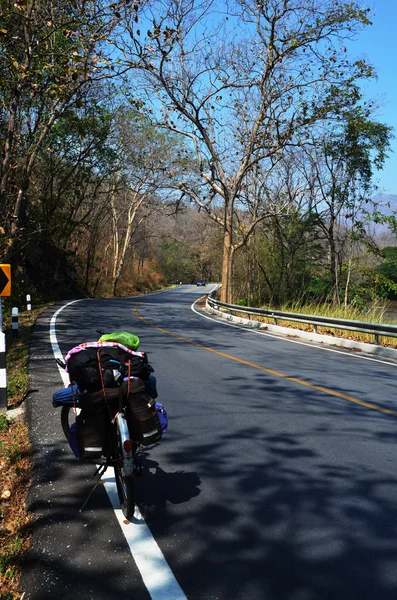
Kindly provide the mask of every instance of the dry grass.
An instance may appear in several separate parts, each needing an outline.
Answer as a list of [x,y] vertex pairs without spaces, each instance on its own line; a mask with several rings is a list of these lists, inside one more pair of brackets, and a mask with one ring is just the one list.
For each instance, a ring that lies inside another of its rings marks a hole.
[[[396,322],[391,319],[384,318],[385,307],[375,304],[370,310],[363,312],[353,307],[335,306],[326,304],[322,305],[315,304],[301,305],[286,305],[276,309],[281,312],[298,313],[307,315],[328,317],[372,323],[379,323],[396,325]],[[334,337],[338,337],[366,343],[374,343],[374,335],[366,333],[356,332],[348,330],[337,329],[327,326],[322,327],[318,326],[317,333]],[[304,331],[314,332],[313,325],[291,321],[278,319],[278,325]],[[393,348],[397,348],[397,338],[379,336],[379,345]],[[251,315],[251,320],[256,320],[262,323],[275,324],[274,318]],[[235,312],[238,316],[247,317],[246,313]],[[267,306],[262,306],[263,309],[271,309]]]
[[14,421],[9,423],[3,414],[0,424],[0,599],[5,600],[12,600],[20,598],[19,583],[21,569],[20,564],[23,555],[30,543],[29,527],[32,517],[26,511],[26,496],[29,485],[31,468],[30,448],[27,429],[23,421]]
[[[21,597],[19,589],[19,583],[21,570],[21,560],[30,543],[29,526],[33,517],[26,512],[26,497],[30,481],[31,466],[30,447],[27,427],[21,418],[9,422],[5,413],[0,413],[0,600],[16,600]],[[28,385],[28,368],[29,344],[32,327],[38,315],[45,307],[40,307],[29,313],[21,313],[19,320],[19,337],[13,337],[11,333],[11,323],[5,319],[7,375],[9,408],[19,405],[23,401]]]

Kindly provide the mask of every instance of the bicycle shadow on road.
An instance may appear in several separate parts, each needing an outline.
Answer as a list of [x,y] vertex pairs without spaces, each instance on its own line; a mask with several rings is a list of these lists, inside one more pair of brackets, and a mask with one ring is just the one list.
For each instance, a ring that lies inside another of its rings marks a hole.
[[136,479],[136,502],[143,512],[149,511],[153,513],[165,512],[167,502],[174,504],[179,504],[187,502],[193,498],[197,497],[201,492],[199,488],[201,482],[200,478],[196,472],[186,472],[182,471],[168,472],[161,467],[158,462],[149,457],[146,451],[143,455],[142,463],[145,468],[145,474],[142,478]]

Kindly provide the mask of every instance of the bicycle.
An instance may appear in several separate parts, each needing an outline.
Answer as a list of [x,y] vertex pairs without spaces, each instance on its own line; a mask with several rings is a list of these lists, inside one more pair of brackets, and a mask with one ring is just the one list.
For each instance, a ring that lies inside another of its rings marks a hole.
[[[107,388],[103,385],[99,391],[81,393],[76,383],[54,393],[52,402],[54,407],[61,407],[61,424],[63,432],[76,457],[98,465],[94,476],[97,480],[83,506],[82,510],[108,467],[114,467],[116,485],[121,509],[126,519],[130,520],[134,513],[135,507],[134,478],[144,474],[144,469],[140,461],[141,447],[158,441],[167,428],[167,414],[162,404],[157,402],[147,393],[148,389],[139,377],[130,377],[129,374],[117,387]],[[57,364],[66,370],[66,363],[56,358]],[[101,378],[104,371],[99,369]],[[150,366],[149,374],[153,369]]]
[[[127,418],[128,406],[124,405],[121,411],[117,401],[120,393],[117,389],[117,398],[109,396],[115,390],[108,390],[108,404],[107,403],[108,418],[104,420],[105,429],[103,446],[95,446],[86,448],[91,455],[86,457],[79,457],[76,435],[76,423],[81,414],[81,401],[82,397],[75,385],[72,394],[66,398],[59,397],[56,392],[53,397],[53,407],[61,407],[61,426],[65,436],[76,456],[84,462],[89,462],[97,465],[97,469],[93,477],[98,477],[98,482],[109,466],[114,468],[116,485],[121,509],[126,519],[130,520],[135,512],[134,478],[145,473],[139,459],[140,444],[132,439]],[[106,409],[103,414],[106,416]]]

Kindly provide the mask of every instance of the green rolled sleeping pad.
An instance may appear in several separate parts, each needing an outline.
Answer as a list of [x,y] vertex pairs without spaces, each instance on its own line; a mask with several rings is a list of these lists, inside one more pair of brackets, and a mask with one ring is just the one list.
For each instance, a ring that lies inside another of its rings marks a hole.
[[102,335],[98,341],[101,342],[116,342],[121,344],[134,351],[138,349],[140,341],[138,336],[132,334],[125,331],[118,331],[111,333]]

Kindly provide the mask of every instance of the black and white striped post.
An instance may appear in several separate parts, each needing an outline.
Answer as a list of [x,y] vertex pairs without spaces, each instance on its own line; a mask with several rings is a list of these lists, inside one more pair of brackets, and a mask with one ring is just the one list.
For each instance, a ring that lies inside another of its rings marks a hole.
[[18,332],[19,327],[18,322],[19,312],[18,307],[13,307],[12,310],[12,336],[14,337],[18,337]]
[[6,362],[6,342],[5,335],[2,330],[2,299],[0,296],[0,409],[7,409],[7,385]]
[[5,335],[3,332],[2,305],[2,296],[11,296],[11,264],[0,264],[0,410],[7,410],[7,385],[6,362],[6,342]]
[[27,311],[31,311],[31,296],[29,294],[26,296],[27,306]]

